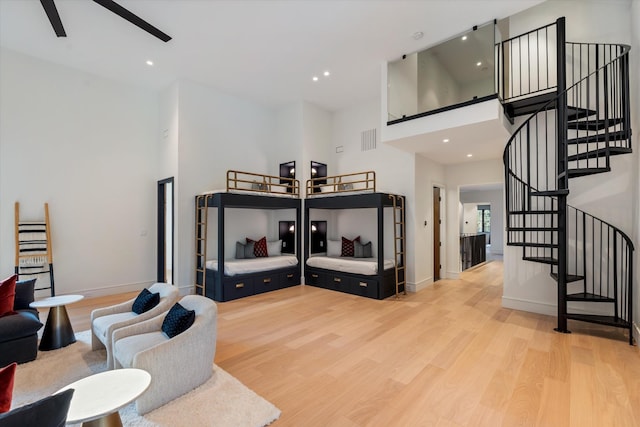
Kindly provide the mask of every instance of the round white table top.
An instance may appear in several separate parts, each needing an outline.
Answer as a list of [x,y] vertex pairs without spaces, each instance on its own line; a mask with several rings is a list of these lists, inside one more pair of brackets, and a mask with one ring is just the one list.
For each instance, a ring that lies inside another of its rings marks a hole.
[[29,304],[30,307],[35,308],[40,308],[55,307],[73,303],[77,302],[83,299],[85,297],[82,295],[61,295],[59,296],[50,297],[35,301]]
[[89,421],[114,413],[135,399],[147,389],[151,381],[151,375],[144,370],[131,368],[106,371],[83,378],[60,389],[56,394],[71,388],[75,389],[67,416],[67,423],[79,423]]

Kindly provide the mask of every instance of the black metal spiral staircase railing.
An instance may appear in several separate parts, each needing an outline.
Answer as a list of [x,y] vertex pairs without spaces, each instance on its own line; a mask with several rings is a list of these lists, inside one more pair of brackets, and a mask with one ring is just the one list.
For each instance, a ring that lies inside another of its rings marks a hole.
[[507,245],[522,247],[522,259],[551,265],[551,276],[557,281],[558,331],[568,333],[567,320],[572,319],[628,329],[629,343],[633,345],[632,314],[633,242],[622,230],[581,210],[568,205],[569,179],[611,171],[611,156],[632,152],[631,139],[629,85],[629,46],[624,45],[565,42],[565,18],[560,18],[556,22],[503,42],[497,46],[499,95],[507,115],[513,121],[523,116],[527,116],[510,138],[504,150]]

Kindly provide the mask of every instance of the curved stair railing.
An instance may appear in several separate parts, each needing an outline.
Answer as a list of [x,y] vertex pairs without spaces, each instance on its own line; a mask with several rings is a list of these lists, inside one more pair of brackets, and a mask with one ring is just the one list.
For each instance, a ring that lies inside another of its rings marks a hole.
[[[555,23],[503,42],[498,49],[499,76],[509,82],[500,84],[500,98],[510,119],[527,116],[509,139],[504,152],[507,245],[522,247],[522,259],[551,265],[551,275],[558,283],[558,331],[567,333],[567,318],[629,329],[629,342],[633,345],[632,322],[632,264],[634,247],[630,238],[619,228],[567,204],[570,178],[609,172],[611,168],[610,156],[631,152],[628,46],[611,44],[567,43],[564,39],[564,17]],[[524,80],[533,76],[538,80],[522,85]],[[552,74],[549,70],[553,64],[556,68]]]

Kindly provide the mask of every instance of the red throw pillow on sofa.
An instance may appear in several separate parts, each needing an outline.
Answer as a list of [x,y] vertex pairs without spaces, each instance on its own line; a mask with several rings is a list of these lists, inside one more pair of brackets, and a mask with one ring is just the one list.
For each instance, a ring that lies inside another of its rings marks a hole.
[[14,362],[9,365],[5,367],[0,367],[0,413],[4,413],[9,411],[11,406],[12,399],[12,395],[14,384],[14,380],[17,363]]
[[17,276],[14,275],[0,282],[0,317],[11,314],[15,313],[13,310],[15,296],[15,292]]

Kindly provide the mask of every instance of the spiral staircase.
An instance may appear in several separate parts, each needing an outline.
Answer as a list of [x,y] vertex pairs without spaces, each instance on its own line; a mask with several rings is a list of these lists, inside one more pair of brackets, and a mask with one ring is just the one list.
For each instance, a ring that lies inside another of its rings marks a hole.
[[574,43],[565,41],[565,19],[560,17],[556,22],[505,41],[496,46],[499,93],[506,114],[517,126],[504,150],[507,245],[522,247],[522,259],[550,265],[550,274],[557,283],[557,331],[568,333],[567,323],[569,319],[628,329],[629,344],[633,345],[632,316],[633,243],[625,233],[615,226],[567,204],[571,179],[611,171],[611,157],[632,152],[629,88],[629,46],[612,44]]

